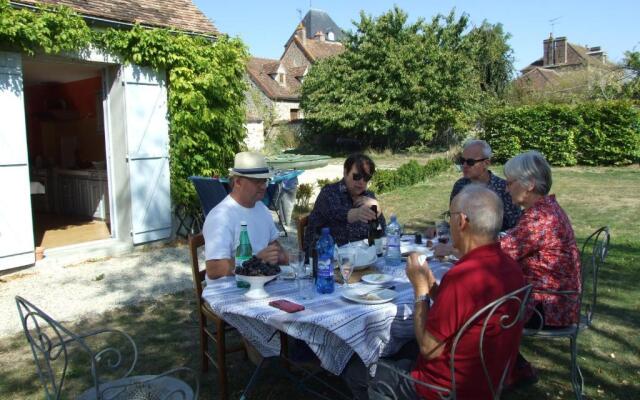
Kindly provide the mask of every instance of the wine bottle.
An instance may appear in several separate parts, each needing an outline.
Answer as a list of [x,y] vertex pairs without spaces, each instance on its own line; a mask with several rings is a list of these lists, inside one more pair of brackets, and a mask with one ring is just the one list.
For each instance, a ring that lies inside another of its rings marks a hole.
[[376,233],[378,224],[377,211],[377,205],[373,205],[369,208],[376,214],[376,218],[373,219],[369,221],[368,242],[369,246],[371,246],[375,245]]

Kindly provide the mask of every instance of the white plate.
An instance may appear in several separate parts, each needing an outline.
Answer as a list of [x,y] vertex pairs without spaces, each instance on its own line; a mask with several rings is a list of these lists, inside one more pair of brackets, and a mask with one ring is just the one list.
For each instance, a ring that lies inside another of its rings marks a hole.
[[427,247],[423,243],[423,245],[411,243],[401,243],[401,255],[406,256],[412,252],[416,252],[424,255],[428,257],[433,256],[433,250]]
[[363,282],[371,284],[383,284],[391,281],[394,279],[393,276],[386,274],[368,274],[362,276],[361,279]]
[[[377,261],[377,256],[375,251],[366,252],[361,249],[367,249],[370,247],[366,244],[356,243],[358,244],[352,244],[354,251],[360,251],[356,261],[353,266],[354,271],[364,269],[373,264]],[[338,248],[338,251],[343,251],[349,245],[345,245]],[[336,262],[335,268],[338,268],[338,264]]]
[[342,297],[351,301],[363,304],[380,304],[392,301],[398,293],[389,289],[385,289],[377,291],[372,293],[366,297],[362,295],[369,292],[372,290],[374,290],[369,287],[358,287],[360,288],[347,289],[342,292]]

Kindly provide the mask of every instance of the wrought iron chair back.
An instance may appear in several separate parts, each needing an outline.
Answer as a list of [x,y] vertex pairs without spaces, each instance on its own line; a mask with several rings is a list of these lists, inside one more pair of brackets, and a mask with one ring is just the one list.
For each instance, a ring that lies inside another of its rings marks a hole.
[[[34,305],[20,296],[16,296],[16,301],[24,332],[32,350],[39,378],[44,388],[47,399],[60,399],[69,363],[69,345],[76,345],[90,357],[91,365],[91,371],[96,398],[100,399],[99,385],[105,382],[101,378],[101,372],[115,373],[118,379],[129,377],[137,361],[138,353],[135,343],[131,337],[122,331],[111,329],[102,329],[79,335],[72,332]],[[126,361],[121,350],[114,347],[107,347],[95,352],[85,339],[102,333],[112,333],[122,336],[131,347],[132,355],[130,364],[127,369],[123,363]],[[118,374],[118,370],[124,371]]]
[[[582,291],[580,301],[582,322],[583,327],[590,327],[594,316],[597,302],[597,292],[599,272],[606,260],[610,243],[610,237],[609,228],[605,226],[598,229],[588,237],[582,247],[581,254],[582,269],[581,274]],[[588,274],[591,275],[590,285],[585,288],[585,281]],[[590,291],[585,299],[586,288]]]
[[[491,324],[495,324],[497,318],[497,327],[502,335],[505,331],[522,329],[526,307],[533,285],[526,285],[499,298],[488,304],[473,314],[457,332],[452,341],[449,362],[450,369],[451,389],[416,380],[410,375],[402,373],[401,375],[415,384],[426,387],[436,392],[444,400],[457,399],[457,386],[455,374],[455,363],[456,351],[460,342],[473,326],[481,326],[481,331],[478,346],[480,360],[485,378],[494,400],[499,400],[505,380],[508,375],[515,354],[509,357],[501,373],[499,381],[495,384],[487,366],[486,357],[496,353],[495,349],[485,349],[485,335]],[[396,400],[395,392],[383,383],[380,387],[374,387],[374,391],[378,390],[387,391],[386,396]],[[377,367],[392,368],[383,362],[379,362]],[[377,392],[384,397],[385,394]]]
[[[490,303],[475,313],[460,329],[454,339],[451,350],[450,363],[450,369],[452,385],[452,398],[456,398],[455,359],[456,350],[464,334],[473,326],[482,321],[481,333],[478,348],[484,375],[486,379],[494,400],[499,400],[504,384],[506,378],[510,369],[513,358],[509,358],[504,368],[499,381],[495,386],[491,376],[488,370],[485,358],[485,334],[490,323],[495,316],[499,315],[499,327],[502,331],[522,329],[522,325],[524,321],[525,309],[532,289],[532,285],[526,285]],[[516,313],[510,312],[507,308],[508,304],[517,304]]]

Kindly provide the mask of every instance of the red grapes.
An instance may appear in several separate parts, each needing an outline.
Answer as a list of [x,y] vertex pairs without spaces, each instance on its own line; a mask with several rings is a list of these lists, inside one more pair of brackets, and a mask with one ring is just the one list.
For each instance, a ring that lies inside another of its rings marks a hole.
[[242,266],[236,267],[235,272],[236,275],[253,276],[270,276],[279,274],[281,270],[279,266],[275,264],[269,264],[264,262],[257,257],[253,255],[249,260],[243,262]]

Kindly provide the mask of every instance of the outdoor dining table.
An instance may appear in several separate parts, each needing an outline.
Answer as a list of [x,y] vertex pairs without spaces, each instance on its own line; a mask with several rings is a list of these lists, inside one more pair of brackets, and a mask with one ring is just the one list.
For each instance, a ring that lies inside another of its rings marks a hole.
[[[414,293],[404,271],[405,263],[393,269],[394,280],[384,285],[394,285],[397,296],[390,302],[379,304],[363,304],[349,301],[342,297],[343,287],[337,283],[333,294],[316,294],[310,299],[302,299],[293,280],[278,279],[264,287],[270,296],[264,299],[254,300],[244,297],[245,289],[238,288],[234,277],[224,277],[208,283],[202,294],[203,299],[208,302],[214,312],[239,331],[259,352],[264,357],[277,357],[280,353],[280,343],[277,332],[282,332],[289,336],[304,341],[320,360],[322,368],[336,375],[340,374],[354,353],[360,357],[366,366],[374,366],[380,357],[392,354],[414,337],[413,322]],[[294,313],[288,313],[270,306],[269,301],[284,299],[303,305],[305,310]],[[429,264],[439,281],[452,264],[433,260]],[[355,271],[353,277],[376,271],[372,267],[363,271]],[[357,282],[350,287],[367,284]],[[381,258],[376,265],[384,262]]]

